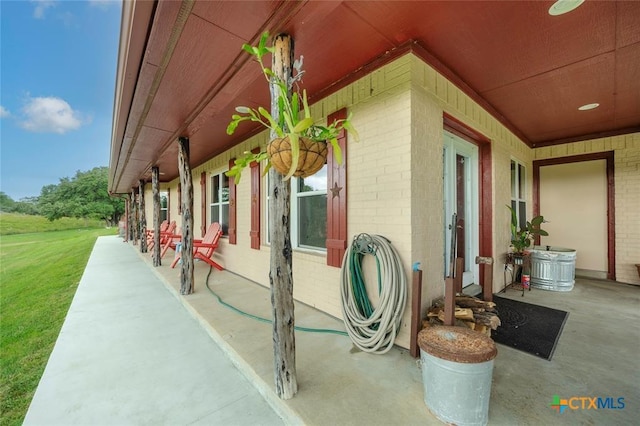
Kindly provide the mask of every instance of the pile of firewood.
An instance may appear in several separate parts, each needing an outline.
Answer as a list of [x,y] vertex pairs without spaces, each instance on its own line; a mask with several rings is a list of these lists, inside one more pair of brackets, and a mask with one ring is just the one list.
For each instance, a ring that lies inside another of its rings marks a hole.
[[[495,330],[501,323],[499,318],[495,309],[495,303],[491,302],[487,302],[472,296],[461,294],[456,296],[455,303],[455,325],[465,326],[491,337],[491,330]],[[442,325],[444,322],[444,299],[437,299],[427,313],[427,318],[423,323],[423,328],[433,325]]]

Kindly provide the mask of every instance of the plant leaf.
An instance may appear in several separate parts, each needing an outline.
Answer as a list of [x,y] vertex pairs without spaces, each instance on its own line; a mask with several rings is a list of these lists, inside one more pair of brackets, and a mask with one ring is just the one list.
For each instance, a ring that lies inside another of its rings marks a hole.
[[306,118],[310,118],[311,116],[307,98],[307,94],[306,89],[303,89],[302,97],[304,112],[304,117]]
[[297,92],[292,95],[290,106],[291,104],[291,112],[292,122],[296,125],[299,119],[299,102]]
[[293,132],[292,134],[288,134],[289,140],[291,146],[292,162],[291,167],[287,175],[282,179],[286,180],[290,178],[296,172],[299,159],[300,150],[299,141],[299,136]]
[[342,164],[343,157],[342,156],[342,151],[340,146],[337,140],[337,138],[332,138],[330,141],[331,144],[333,149],[333,155],[335,159],[338,164]]
[[235,131],[239,123],[239,121],[234,120],[229,123],[227,127],[226,132],[228,135],[232,135]]
[[241,49],[252,55],[254,54],[254,50],[253,46],[252,46],[248,44],[243,44]]
[[270,128],[277,132],[278,133],[282,133],[282,131],[278,129],[281,127],[276,123],[271,114],[265,108],[261,107],[259,107],[259,112],[262,116],[266,118],[269,123]]
[[298,133],[298,134],[302,133],[306,130],[313,125],[313,119],[311,118],[306,118],[297,123],[291,131],[291,132]]
[[511,214],[511,226],[510,224],[512,238],[516,239],[515,238],[517,234],[517,218],[515,210],[510,206],[508,204],[507,207],[510,210]]
[[533,218],[531,223],[534,227],[538,227],[543,223],[544,219],[544,217],[542,216],[538,216],[534,218]]
[[357,131],[351,124],[349,120],[345,120],[342,124],[342,125],[349,133],[354,139],[357,143],[359,140],[359,135]]
[[268,161],[265,166],[264,170],[262,174],[262,176],[264,176],[268,173],[271,168],[271,163],[272,162]]

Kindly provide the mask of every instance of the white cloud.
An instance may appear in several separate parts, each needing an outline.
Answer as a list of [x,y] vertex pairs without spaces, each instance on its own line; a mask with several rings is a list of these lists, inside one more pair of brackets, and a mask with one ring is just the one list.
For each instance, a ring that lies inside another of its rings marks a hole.
[[90,6],[97,7],[102,9],[106,9],[111,6],[119,6],[121,2],[121,0],[89,0],[89,2]]
[[11,116],[10,112],[2,106],[0,104],[0,118],[4,118],[9,117]]
[[31,98],[22,110],[26,119],[19,124],[28,131],[46,133],[50,132],[63,134],[69,131],[77,129],[83,124],[79,113],[73,110],[67,102],[62,99],[54,97],[38,97]]
[[31,0],[32,3],[35,3],[34,13],[33,14],[34,18],[39,19],[44,19],[46,9],[50,8],[56,5],[57,2],[54,0]]

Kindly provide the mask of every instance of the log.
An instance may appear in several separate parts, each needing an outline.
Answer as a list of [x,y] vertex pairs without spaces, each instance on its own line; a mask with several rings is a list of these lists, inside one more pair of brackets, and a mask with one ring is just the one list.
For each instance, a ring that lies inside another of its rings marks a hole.
[[[269,208],[270,256],[270,271],[269,276],[271,292],[273,323],[274,370],[276,393],[281,399],[291,399],[297,392],[297,379],[295,357],[295,336],[294,329],[295,323],[293,293],[292,260],[292,251],[290,237],[290,180],[283,181],[283,176],[272,167],[269,172],[270,190]],[[289,35],[279,34],[274,41],[274,51],[272,57],[272,71],[286,82],[292,73],[293,57],[293,40]],[[277,86],[271,85],[272,97],[271,108],[273,117],[278,117],[278,107],[274,90],[279,90]]]
[[[139,182],[139,196],[139,217],[140,253],[147,253],[148,249],[146,236],[147,234],[147,230],[146,215],[144,190],[145,186],[145,181],[141,179]],[[160,228],[156,228],[157,230]]]
[[493,301],[493,273],[492,266],[494,262],[493,257],[486,257],[476,256],[476,264],[480,265],[480,269],[483,274],[483,285],[482,283],[483,299],[486,301]]
[[130,195],[131,205],[130,214],[131,218],[130,223],[132,225],[130,228],[130,240],[132,241],[133,245],[137,245],[137,234],[138,224],[137,220],[136,197],[135,190],[133,187]]
[[489,311],[494,311],[496,304],[493,302],[484,301],[479,299],[468,296],[457,296],[455,302],[458,306],[466,308],[480,308]]
[[178,160],[181,189],[181,198],[180,202],[182,215],[182,232],[181,247],[182,253],[181,257],[180,292],[183,296],[193,293],[194,289],[194,270],[193,247],[193,190],[192,175],[190,165],[189,139],[181,136],[178,140]]
[[496,314],[489,312],[474,312],[474,318],[475,322],[483,324],[489,327],[494,330],[502,324],[499,318]]
[[153,217],[153,225],[154,229],[159,231],[153,233],[153,251],[152,256],[153,262],[153,266],[161,266],[161,261],[160,232],[159,232],[161,224],[160,215],[161,204],[160,203],[159,178],[159,168],[155,165],[152,169]]
[[[474,321],[474,314],[471,309],[456,308],[455,313],[455,320],[465,320]],[[445,318],[445,312],[442,310],[440,310],[436,313],[432,313],[428,316],[433,317],[437,317],[440,321],[444,322]]]
[[125,202],[125,215],[126,221],[124,237],[123,241],[128,242],[130,238],[131,221],[130,212],[130,199],[126,197]]

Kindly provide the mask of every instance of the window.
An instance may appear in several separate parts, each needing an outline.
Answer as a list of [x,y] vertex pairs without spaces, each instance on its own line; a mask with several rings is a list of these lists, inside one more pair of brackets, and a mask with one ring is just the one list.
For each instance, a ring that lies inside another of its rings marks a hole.
[[[292,178],[291,183],[291,242],[293,247],[324,250],[326,246],[327,208],[327,166],[325,165],[321,170],[312,176],[305,178]],[[268,224],[269,198],[269,191],[266,198],[267,238],[269,238]]]
[[518,219],[519,228],[526,224],[526,197],[525,188],[526,178],[525,169],[523,165],[514,160],[511,160],[511,206],[516,212]]
[[326,244],[326,225],[327,185],[327,168],[326,164],[319,172],[307,178],[297,178],[292,184],[292,244],[297,247],[316,248],[324,249]]
[[229,178],[223,173],[211,176],[211,194],[210,215],[212,223],[219,222],[222,228],[223,236],[228,236],[229,222]]
[[166,220],[168,220],[168,192],[160,192],[160,221],[162,222]]

